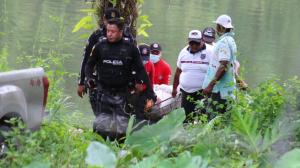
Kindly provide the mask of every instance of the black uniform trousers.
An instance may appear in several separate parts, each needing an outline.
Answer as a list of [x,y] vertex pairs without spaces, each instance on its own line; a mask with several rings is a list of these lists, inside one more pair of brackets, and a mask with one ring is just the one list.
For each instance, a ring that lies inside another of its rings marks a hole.
[[198,109],[194,109],[196,108],[196,102],[197,100],[201,100],[205,98],[202,92],[202,90],[197,91],[192,93],[189,93],[185,91],[182,89],[180,89],[182,93],[181,106],[184,108],[186,116],[185,123],[193,121],[193,119],[195,116],[199,116],[200,114],[204,114],[205,112],[205,108]]
[[111,140],[117,139],[118,140],[126,135],[126,132],[130,115],[125,111],[126,101],[126,96],[127,92],[124,88],[124,90],[117,90],[101,88],[101,86],[96,87],[98,91],[97,100],[97,115],[95,121],[94,119],[93,128],[94,132],[98,133],[99,134],[104,138],[108,138]]

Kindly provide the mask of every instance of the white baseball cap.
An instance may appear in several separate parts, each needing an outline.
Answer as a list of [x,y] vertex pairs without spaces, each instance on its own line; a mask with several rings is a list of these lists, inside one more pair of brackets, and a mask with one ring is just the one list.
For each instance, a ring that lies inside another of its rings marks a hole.
[[197,30],[191,30],[189,33],[188,39],[190,43],[192,41],[198,42],[201,42],[202,34],[201,36],[201,31]]
[[225,15],[220,15],[217,19],[217,20],[213,22],[219,24],[222,26],[226,28],[234,28],[232,24],[232,22],[230,16],[223,14]]

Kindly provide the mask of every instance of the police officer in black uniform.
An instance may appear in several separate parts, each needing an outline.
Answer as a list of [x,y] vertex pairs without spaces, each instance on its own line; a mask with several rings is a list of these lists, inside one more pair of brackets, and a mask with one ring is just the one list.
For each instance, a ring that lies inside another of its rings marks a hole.
[[[89,89],[89,97],[92,108],[95,115],[96,117],[97,115],[96,108],[97,104],[96,101],[97,97],[97,93],[96,88],[87,88],[85,76],[85,67],[92,50],[93,46],[101,39],[105,37],[106,37],[106,28],[107,20],[115,18],[120,18],[120,14],[118,10],[114,8],[107,8],[104,13],[103,21],[104,25],[92,33],[88,39],[87,45],[86,46],[84,50],[83,59],[81,64],[79,81],[77,91],[78,96],[83,97],[86,91],[86,89]],[[131,42],[135,43],[135,41],[131,33],[130,32],[128,26],[123,36],[129,38]],[[94,72],[94,79],[96,79],[96,72]]]
[[[94,85],[93,74],[95,67],[97,71],[97,81],[96,81],[98,93],[97,110],[99,114],[94,122],[94,131],[105,137],[109,137],[112,139],[119,138],[125,135],[128,122],[124,124],[129,117],[129,114],[125,111],[126,101],[126,96],[128,92],[128,85],[131,81],[132,71],[136,72],[135,79],[138,84],[144,84],[146,87],[145,92],[147,96],[146,104],[144,110],[146,112],[150,110],[156,100],[156,97],[152,88],[147,74],[145,70],[137,47],[128,40],[128,38],[123,38],[123,28],[124,24],[121,20],[116,18],[108,21],[107,27],[107,38],[102,38],[94,47],[87,63],[85,71],[89,85]],[[110,125],[114,125],[114,128],[111,128]],[[110,130],[114,129],[114,131]]]

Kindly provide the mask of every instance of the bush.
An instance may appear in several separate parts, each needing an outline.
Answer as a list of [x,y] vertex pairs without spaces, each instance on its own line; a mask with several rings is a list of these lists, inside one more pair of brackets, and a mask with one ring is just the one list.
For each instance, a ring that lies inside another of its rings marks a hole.
[[18,127],[14,127],[13,131],[9,135],[8,143],[9,145],[9,150],[6,157],[0,161],[1,167],[22,167],[28,165],[49,165],[49,167],[86,167],[85,160],[86,150],[91,140],[99,141],[104,143],[104,141],[101,137],[89,130],[77,128],[66,124],[62,122],[52,121],[50,122],[45,122],[39,130],[35,132],[31,132],[27,130],[24,131],[24,125],[20,124]]

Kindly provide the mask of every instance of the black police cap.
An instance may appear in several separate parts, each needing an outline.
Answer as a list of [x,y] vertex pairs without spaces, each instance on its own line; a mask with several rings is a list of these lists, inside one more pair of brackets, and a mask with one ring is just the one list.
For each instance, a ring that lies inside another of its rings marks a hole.
[[150,49],[149,45],[146,44],[142,44],[138,46],[140,53],[141,56],[143,60],[149,60],[150,58],[149,59],[150,55]]
[[150,51],[157,50],[157,51],[161,51],[162,49],[160,45],[161,44],[156,43],[152,43],[150,46]]
[[104,18],[108,20],[116,18],[120,18],[120,12],[115,8],[107,8],[104,12]]

